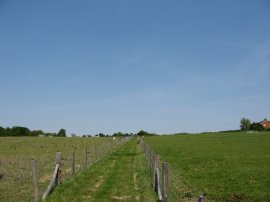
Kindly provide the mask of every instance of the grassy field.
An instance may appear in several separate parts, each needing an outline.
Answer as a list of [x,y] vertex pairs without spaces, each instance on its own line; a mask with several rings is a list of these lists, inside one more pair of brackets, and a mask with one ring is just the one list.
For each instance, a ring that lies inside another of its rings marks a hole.
[[113,145],[112,138],[56,138],[34,137],[0,137],[0,201],[29,201],[33,200],[32,175],[31,159],[33,158],[37,159],[39,180],[39,192],[40,198],[45,191],[51,179],[55,165],[55,156],[58,151],[62,152],[63,162],[63,178],[67,178],[71,175],[72,155],[73,147],[75,150],[75,168],[77,172],[87,167],[85,157],[85,150],[88,149],[88,164],[96,160],[95,147],[97,147],[97,154],[99,158],[109,151]]
[[170,167],[170,185],[172,188],[170,194],[171,201],[186,201],[193,200],[200,194],[207,193],[208,201],[256,201],[261,202],[270,200],[270,132],[266,133],[255,133],[251,134],[243,133],[217,133],[194,135],[186,135],[160,136],[145,138],[145,141],[155,152],[160,154],[163,161],[168,160]]
[[151,187],[150,174],[145,163],[145,159],[138,146],[134,137],[133,139],[126,144],[121,148],[103,159],[88,170],[85,171],[77,177],[71,179],[55,190],[48,201],[91,201],[95,202],[116,201],[131,201],[129,202],[140,201],[147,202],[156,201],[156,196]]
[[[61,187],[56,189],[48,201],[155,201],[156,195],[151,189],[149,171],[146,166],[144,158],[136,143],[136,139],[133,139],[118,150],[109,155],[112,144],[112,138],[26,138],[20,137],[14,138],[0,138],[0,201],[33,201],[31,159],[34,158],[38,160],[39,184],[39,196],[43,194],[51,178],[55,164],[55,153],[60,150],[63,154],[63,176],[66,180]],[[207,193],[208,201],[240,201],[245,202],[254,201],[263,202],[269,201],[270,195],[270,132],[266,133],[214,133],[195,135],[181,135],[148,137],[144,140],[157,153],[161,155],[161,161],[168,161],[170,169],[170,190],[169,195],[170,201],[195,201],[200,194]],[[89,153],[88,162],[95,162],[95,146],[99,147],[98,154],[101,160],[89,168],[85,163],[85,150],[87,146]],[[76,177],[71,177],[71,157],[73,148],[75,148],[76,170],[81,170]]]
[[56,138],[44,137],[0,137],[0,157],[10,157],[12,158],[17,156],[25,158],[37,158],[42,157],[45,155],[54,155],[58,151],[65,153],[70,152],[72,148],[76,148],[79,150],[84,148],[87,146],[91,147],[96,144],[98,145],[106,141],[110,141],[111,138],[73,138],[64,138],[60,137]]

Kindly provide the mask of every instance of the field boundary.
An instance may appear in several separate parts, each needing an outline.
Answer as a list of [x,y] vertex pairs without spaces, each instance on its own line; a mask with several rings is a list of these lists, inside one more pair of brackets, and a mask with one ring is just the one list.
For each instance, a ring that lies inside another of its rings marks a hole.
[[[169,169],[169,164],[167,161],[162,163],[160,163],[160,155],[155,153],[150,147],[150,146],[145,143],[142,138],[139,141],[140,146],[147,160],[147,165],[148,165],[150,169],[150,173],[152,177],[152,186],[153,188],[156,192],[158,196],[158,200],[157,201],[163,202],[174,201],[185,200],[181,198],[181,193],[174,193],[179,191],[178,190],[178,189],[173,187],[173,185],[168,181],[172,178],[170,178]],[[197,201],[200,202],[206,202],[206,194],[204,194],[199,196]]]
[[[123,138],[119,139],[121,138],[112,139],[112,141],[108,142],[105,143],[99,146],[95,146],[93,150],[95,160],[89,159],[89,152],[87,146],[85,149],[85,164],[84,169],[80,169],[80,167],[76,167],[76,152],[73,148],[71,158],[72,162],[70,166],[71,167],[66,167],[63,170],[63,166],[68,159],[69,158],[63,157],[61,152],[57,152],[56,154],[56,158],[55,167],[51,180],[46,190],[42,196],[42,201],[45,201],[46,199],[54,189],[55,187],[60,185],[63,182],[71,175],[71,176],[75,176],[80,171],[82,171],[89,168],[104,157],[109,153],[111,153],[116,149],[125,143],[130,140],[130,137],[127,137]],[[34,159],[32,159],[32,168],[33,190],[33,194],[34,200],[35,202],[39,201],[40,197],[39,192],[44,190],[38,190],[38,171],[42,168],[38,168],[38,160]]]

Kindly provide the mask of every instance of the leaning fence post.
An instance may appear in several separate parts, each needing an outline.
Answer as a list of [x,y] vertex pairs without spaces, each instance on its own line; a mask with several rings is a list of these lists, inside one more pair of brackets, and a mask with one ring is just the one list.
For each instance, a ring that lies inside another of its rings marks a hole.
[[57,152],[56,159],[56,164],[54,172],[50,183],[42,197],[42,201],[45,201],[48,196],[54,188],[56,186],[60,183],[60,175],[61,169],[60,171],[61,159],[61,153],[59,152]]
[[34,202],[38,202],[38,178],[37,174],[38,176],[37,169],[37,161],[34,159],[32,159],[32,165],[33,181],[34,197]]
[[75,172],[75,150],[73,147],[72,154],[72,174],[76,173]]
[[56,164],[59,164],[59,167],[56,179],[56,185],[59,185],[61,182],[61,165],[62,161],[61,163],[62,159],[62,153],[61,152],[57,152],[56,155]]
[[169,181],[168,183],[169,177],[168,166],[168,162],[166,162],[162,164],[162,194],[163,202],[168,202],[168,198],[169,186]]

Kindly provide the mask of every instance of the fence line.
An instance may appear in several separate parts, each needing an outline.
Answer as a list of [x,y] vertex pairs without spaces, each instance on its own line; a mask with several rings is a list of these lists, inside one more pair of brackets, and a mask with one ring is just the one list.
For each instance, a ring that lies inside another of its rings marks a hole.
[[[169,163],[167,162],[160,163],[160,156],[153,151],[143,140],[144,139],[140,139],[140,146],[142,150],[143,151],[147,161],[147,165],[148,165],[150,169],[150,173],[152,177],[152,185],[158,196],[158,201],[162,202],[166,202],[170,201],[174,202],[183,201],[186,196],[182,193],[180,188],[176,182],[177,178],[174,174],[169,171]],[[198,197],[198,202],[206,202],[206,194],[205,194]]]
[[[12,145],[11,150],[18,150],[17,155],[18,156],[0,155],[0,185],[1,189],[0,194],[0,201],[36,201],[41,199],[48,186],[52,180],[52,176],[55,170],[56,164],[56,157],[54,152],[51,152],[56,148],[62,152],[59,172],[59,181],[63,182],[72,176],[72,168],[74,164],[74,174],[88,168],[93,164],[116,149],[121,144],[127,141],[129,139],[116,138],[113,141],[113,138],[65,138],[62,142],[55,138],[46,138],[46,142],[43,137],[41,142],[35,138],[34,140],[35,144],[31,144],[32,139],[31,138],[27,141],[23,140],[37,150],[37,157],[32,158],[35,153],[26,153],[34,149],[26,150],[25,154],[20,155],[18,148],[21,149],[21,147]],[[95,144],[96,146],[96,154],[95,151]],[[73,150],[74,152],[74,158],[73,158]]]
[[[89,164],[91,165],[95,163],[114,150],[121,145],[125,143],[131,138],[127,137],[126,137],[121,139],[118,138],[113,140],[113,147],[111,147],[111,142],[102,143],[98,148],[95,144],[95,155],[96,159]],[[61,152],[58,152],[56,158],[56,165],[54,173],[50,183],[46,191],[43,195],[42,200],[46,200],[48,196],[56,186],[60,185],[60,181],[62,174],[63,170],[61,168],[62,163]],[[74,148],[73,147],[72,154],[72,175],[73,175],[77,172],[77,168],[80,169],[80,166],[79,168],[77,167],[76,169],[76,153]],[[85,163],[85,168],[89,168],[88,163],[88,150],[89,149],[85,148],[85,159],[84,157]]]

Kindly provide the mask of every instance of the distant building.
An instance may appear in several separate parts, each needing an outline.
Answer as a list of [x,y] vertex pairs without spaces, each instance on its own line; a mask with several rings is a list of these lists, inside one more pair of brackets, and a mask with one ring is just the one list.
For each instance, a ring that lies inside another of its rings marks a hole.
[[265,119],[259,123],[266,129],[270,129],[270,121],[266,119]]

